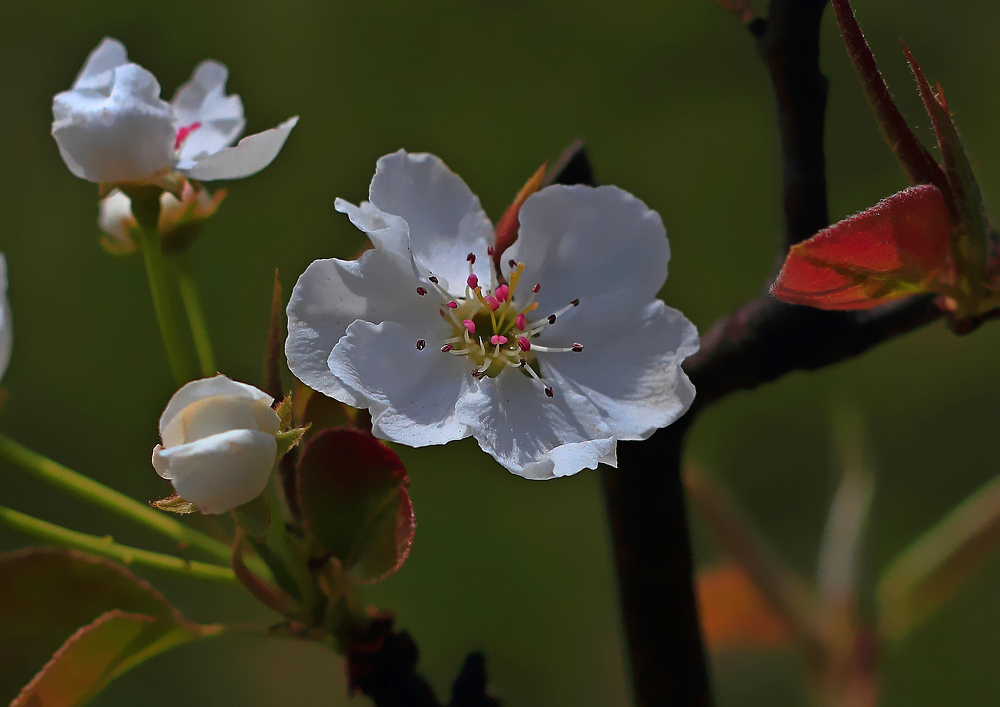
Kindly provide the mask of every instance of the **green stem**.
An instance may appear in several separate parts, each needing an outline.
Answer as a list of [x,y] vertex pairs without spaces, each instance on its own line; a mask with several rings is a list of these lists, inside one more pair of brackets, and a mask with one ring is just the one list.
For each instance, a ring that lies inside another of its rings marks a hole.
[[235,575],[230,568],[212,564],[187,560],[173,556],[117,544],[110,536],[100,537],[71,530],[33,517],[0,505],[0,521],[9,527],[44,541],[116,560],[126,565],[137,564],[183,575],[220,582],[235,582]]
[[94,504],[138,523],[173,540],[183,547],[195,547],[228,564],[231,558],[231,550],[229,546],[186,526],[171,516],[148,506],[47,458],[29,449],[0,433],[0,457],[28,472],[34,476],[87,502]]
[[145,211],[137,207],[137,200],[133,198],[133,212],[137,220],[136,234],[142,251],[156,316],[172,373],[178,386],[183,385],[194,378],[190,373],[181,342],[170,298],[159,235],[155,219],[150,223],[139,215]]
[[189,255],[185,252],[177,258],[178,264],[177,274],[179,287],[194,341],[198,357],[201,375],[205,377],[214,376],[217,372],[213,351],[205,319],[198,287],[193,272],[193,266]]

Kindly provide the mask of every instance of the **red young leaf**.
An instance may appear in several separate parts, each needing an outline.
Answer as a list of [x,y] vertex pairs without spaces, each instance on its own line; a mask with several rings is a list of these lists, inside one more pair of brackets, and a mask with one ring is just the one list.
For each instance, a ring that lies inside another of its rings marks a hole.
[[832,0],[833,7],[851,59],[862,85],[867,100],[876,117],[885,138],[902,165],[912,184],[925,183],[933,184],[947,194],[949,187],[944,172],[929,152],[919,141],[909,127],[895,104],[875,61],[874,57],[862,33],[848,0]]
[[520,206],[533,194],[542,188],[546,172],[547,162],[538,169],[520,190],[512,203],[505,212],[495,227],[496,240],[493,255],[494,264],[499,269],[503,252],[514,243],[518,235],[519,225],[518,217]]
[[375,582],[397,570],[409,554],[415,526],[412,506],[406,489],[408,478],[401,462],[393,451],[373,437],[355,429],[336,428],[326,430],[315,436],[302,450],[297,467],[298,503],[307,529],[324,553],[337,558],[356,581]]
[[785,302],[827,309],[845,310],[870,308],[896,298],[917,292],[940,270],[946,261],[951,230],[947,209],[940,191],[931,184],[909,188],[883,200],[873,207],[823,230],[791,249],[770,293]]
[[72,551],[44,548],[0,555],[0,667],[0,703],[7,704],[30,679],[13,705],[59,707],[84,704],[117,675],[169,647],[217,632],[217,627],[200,626],[187,620],[150,586],[120,565]]

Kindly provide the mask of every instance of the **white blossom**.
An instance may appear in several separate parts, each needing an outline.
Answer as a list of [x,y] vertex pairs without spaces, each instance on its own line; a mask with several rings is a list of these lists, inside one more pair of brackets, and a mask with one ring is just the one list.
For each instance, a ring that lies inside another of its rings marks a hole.
[[8,367],[12,350],[12,327],[11,312],[7,294],[8,282],[6,261],[4,255],[0,252],[0,378],[2,378]]
[[414,446],[439,444],[471,435],[508,470],[530,479],[564,476],[603,462],[615,466],[617,441],[644,439],[685,413],[695,392],[679,364],[699,348],[695,326],[655,297],[666,278],[669,248],[661,218],[632,195],[616,187],[550,186],[531,196],[521,207],[519,239],[504,255],[499,274],[492,264],[494,231],[475,194],[434,155],[399,152],[380,158],[367,201],[356,207],[339,199],[336,205],[375,245],[355,261],[315,260],[298,279],[289,302],[286,352],[289,368],[307,386],[350,405],[370,409],[375,436]]
[[54,96],[52,132],[66,165],[74,175],[95,183],[148,182],[172,170],[198,180],[234,179],[248,176],[266,167],[277,155],[298,118],[294,116],[275,128],[244,138],[236,147],[230,147],[246,126],[241,98],[224,94],[229,70],[219,62],[205,61],[197,66],[190,80],[178,89],[171,103],[160,100],[160,86],[151,72],[129,61],[123,44],[106,37],[90,55],[70,89]]
[[193,381],[180,388],[171,398],[159,421],[159,430],[162,442],[153,449],[152,464],[160,476],[171,481],[178,496],[194,504],[204,513],[223,513],[252,500],[264,491],[276,460],[280,419],[272,408],[273,399],[255,387],[234,381],[220,374],[214,377]]

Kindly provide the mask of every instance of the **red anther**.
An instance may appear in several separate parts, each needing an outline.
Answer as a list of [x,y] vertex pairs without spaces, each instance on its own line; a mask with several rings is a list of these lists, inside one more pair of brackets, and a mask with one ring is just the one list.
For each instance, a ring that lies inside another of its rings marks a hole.
[[476,258],[475,254],[471,253],[469,253],[466,258],[467,260],[470,264],[474,264],[476,262]]
[[462,321],[463,326],[468,330],[470,334],[475,334],[476,330],[475,323],[470,319],[466,319]]
[[583,345],[578,343],[574,343],[570,349],[574,352],[582,352],[584,348],[584,346]]
[[505,284],[501,284],[497,289],[495,294],[498,301],[504,302],[508,299],[509,291],[509,287]]
[[453,347],[452,344],[447,344],[443,346],[440,349],[442,353],[446,353],[452,350]]
[[580,304],[580,300],[578,299],[573,299],[570,304],[574,306],[574,307],[579,305]]
[[475,289],[478,285],[478,277],[474,274],[470,274],[467,279],[467,283],[470,288]]
[[526,317],[523,313],[518,315],[515,321],[515,325],[519,330],[524,331],[526,328],[527,322]]
[[551,314],[547,317],[547,321],[550,325],[555,323],[557,319],[557,317],[555,314]]
[[500,302],[494,297],[489,295],[484,298],[484,301],[487,305],[492,311],[496,311],[500,306]]
[[448,308],[452,309],[456,309],[459,307],[458,306],[457,302],[453,301],[449,301],[446,305]]
[[416,289],[416,293],[420,296],[424,296],[427,294],[427,290],[425,288],[421,287],[417,287]]
[[429,281],[435,284],[437,284],[439,283],[438,279],[434,276],[431,276],[427,279],[429,279]]
[[421,339],[416,342],[416,348],[418,351],[422,351],[425,347],[426,343],[425,340]]
[[526,359],[522,358],[520,358],[519,361],[519,367],[523,368],[524,367],[526,366]]
[[494,247],[490,246],[488,246],[487,251],[488,256],[492,257],[494,255],[495,251]]
[[532,288],[531,292],[537,294],[540,290],[540,284],[536,283]]
[[526,352],[530,350],[530,343],[527,338],[522,336],[518,338],[517,343],[518,346],[521,351]]
[[546,396],[551,398],[554,397],[554,392],[552,387],[545,387],[544,391]]
[[508,341],[507,337],[503,335],[493,335],[490,340],[491,344],[496,345],[505,345]]
[[477,379],[482,376],[484,372],[479,370],[478,368],[475,368],[471,373],[472,376]]
[[175,152],[180,149],[180,148],[191,133],[201,127],[202,123],[200,122],[195,122],[191,124],[180,128],[176,132],[174,147]]
[[515,269],[517,265],[517,261],[513,259],[510,259],[508,263],[511,269]]

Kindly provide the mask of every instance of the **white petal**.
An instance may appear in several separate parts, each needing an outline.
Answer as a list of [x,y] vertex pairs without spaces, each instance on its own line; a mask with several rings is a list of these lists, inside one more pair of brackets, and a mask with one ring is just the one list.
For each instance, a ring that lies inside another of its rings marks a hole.
[[245,399],[250,401],[263,403],[269,407],[273,402],[273,398],[262,391],[253,386],[232,380],[221,373],[213,377],[201,379],[187,383],[174,393],[161,416],[159,422],[159,430],[161,438],[170,422],[189,405],[202,399],[217,395]]
[[99,209],[98,224],[101,230],[123,245],[128,245],[132,243],[130,232],[137,226],[131,210],[131,203],[129,197],[118,189],[114,189],[108,196],[99,202]]
[[287,307],[288,329],[285,351],[288,367],[296,377],[311,388],[355,407],[363,406],[366,400],[330,373],[328,357],[351,323],[358,319],[378,323],[389,319],[401,321],[441,321],[433,294],[421,297],[415,292],[420,283],[413,274],[409,262],[387,251],[369,249],[356,262],[333,259],[314,261],[299,278],[293,290]]
[[358,207],[338,197],[335,201],[335,209],[347,215],[355,227],[366,233],[375,247],[395,254],[407,260],[412,260],[409,244],[409,231],[407,223],[401,217],[383,212],[369,202],[364,201]]
[[235,179],[249,176],[265,168],[275,159],[292,129],[298,121],[297,116],[285,121],[274,128],[243,138],[237,146],[224,148],[196,162],[192,167],[182,170],[190,177],[201,180]]
[[244,111],[240,98],[236,95],[227,96],[224,90],[229,71],[223,64],[213,61],[205,61],[197,66],[188,82],[179,88],[172,101],[175,114],[175,128],[179,129],[199,123],[199,127],[190,132],[182,144],[178,158],[177,169],[189,169],[199,160],[228,146],[241,134],[245,126]]
[[12,327],[11,312],[7,294],[8,281],[7,276],[7,267],[4,255],[0,252],[0,379],[4,375],[10,360],[12,349]]
[[478,199],[459,176],[449,170],[438,157],[428,154],[409,154],[401,150],[379,159],[370,189],[370,200],[380,211],[402,217],[408,225],[410,246],[414,259],[426,270],[447,281],[450,291],[456,294],[463,292],[468,274],[467,254],[472,253],[478,258],[473,270],[484,284],[490,284],[492,265],[486,251],[495,241],[493,226],[483,211]]
[[[430,333],[408,327],[396,322],[384,322],[378,325],[363,321],[356,321],[348,327],[347,332],[333,350],[329,362],[331,372],[365,398],[373,419],[373,433],[379,437],[415,447],[444,443],[469,436],[468,428],[456,417],[456,402],[467,387],[466,379],[472,381],[471,370],[464,358],[444,353],[434,346]],[[432,343],[421,350],[417,350],[416,343],[421,337]]]
[[172,162],[174,133],[172,108],[159,98],[159,86],[152,74],[136,64],[126,64],[107,72],[111,79],[108,91],[85,89],[67,91],[56,95],[53,102],[54,121],[52,131],[64,160],[69,168],[76,176],[95,182],[140,181],[169,166]]
[[109,37],[105,37],[98,46],[90,54],[72,86],[73,89],[99,89],[110,86],[111,74],[105,74],[115,68],[129,63],[125,48],[122,43]]
[[255,403],[246,399],[219,395],[215,395],[190,403],[168,423],[162,434],[163,445],[167,449],[234,429],[258,429],[251,406]]
[[670,424],[686,412],[694,397],[695,389],[680,366],[684,359],[699,350],[699,340],[695,327],[676,310],[666,307],[662,301],[654,300],[637,316],[609,318],[602,329],[590,328],[589,339],[580,353],[537,353],[544,377],[552,379],[557,389],[569,388],[587,397],[600,411],[608,427],[618,440],[646,439],[657,429]]
[[195,504],[205,513],[222,513],[250,501],[264,491],[274,465],[277,449],[275,436],[254,430],[239,429],[219,434],[176,447],[154,451],[154,467],[166,461],[167,469],[160,475],[171,480],[175,490],[180,497]]
[[541,385],[519,371],[509,370],[494,378],[481,380],[476,388],[459,401],[457,412],[460,420],[467,424],[481,447],[511,472],[526,478],[541,479],[574,474],[584,468],[596,468],[599,462],[614,458],[615,441],[594,407],[587,399],[568,389],[557,387],[552,398],[545,396]]
[[578,298],[582,303],[577,316],[582,316],[586,301],[609,297],[621,307],[638,311],[654,297],[665,281],[670,252],[665,229],[659,215],[631,194],[613,186],[592,187],[552,185],[529,197],[519,212],[519,238],[502,258],[526,263],[522,281],[525,287],[540,284],[538,315],[545,316]]

